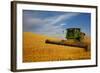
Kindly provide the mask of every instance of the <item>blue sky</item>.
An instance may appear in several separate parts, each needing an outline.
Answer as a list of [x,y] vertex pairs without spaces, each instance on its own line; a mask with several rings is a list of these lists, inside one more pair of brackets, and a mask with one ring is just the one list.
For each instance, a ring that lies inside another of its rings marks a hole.
[[90,34],[91,27],[90,29],[91,25],[91,15],[90,13],[86,13],[72,12],[68,12],[52,11],[46,11],[30,10],[23,10],[23,28],[24,32],[31,32],[39,34],[41,34],[49,36],[61,38],[65,38],[65,33],[67,28],[81,28],[81,31],[86,33],[86,35],[90,36],[91,32]]

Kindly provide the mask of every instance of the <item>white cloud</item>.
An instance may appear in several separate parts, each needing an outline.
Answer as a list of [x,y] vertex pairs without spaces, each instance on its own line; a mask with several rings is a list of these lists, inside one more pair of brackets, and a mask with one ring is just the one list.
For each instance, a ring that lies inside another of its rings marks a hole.
[[80,13],[65,13],[67,14],[59,15],[56,19],[52,20],[54,21],[49,24],[55,24],[61,21],[66,19],[66,20],[70,18],[79,14]]
[[61,23],[63,24],[59,24],[62,26],[67,25],[66,23]]
[[[64,32],[64,28],[62,28],[63,25],[67,25],[64,23],[62,23],[61,22],[64,20],[66,20],[66,21],[71,18],[78,15],[80,13],[68,13],[60,15],[44,18],[45,19],[33,17],[32,19],[32,17],[27,19],[25,22],[28,24],[26,24],[27,26],[25,29],[29,26],[30,27],[37,27],[35,26],[40,27],[36,29],[38,30],[35,29],[36,31],[34,32],[38,33],[43,34],[50,36],[51,35],[57,37],[55,36],[64,38],[63,35],[64,35],[63,30]],[[30,28],[27,29],[30,30]],[[58,24],[60,23],[61,23],[61,24]],[[25,25],[24,26],[25,28]],[[33,30],[34,30],[34,29],[33,29]]]

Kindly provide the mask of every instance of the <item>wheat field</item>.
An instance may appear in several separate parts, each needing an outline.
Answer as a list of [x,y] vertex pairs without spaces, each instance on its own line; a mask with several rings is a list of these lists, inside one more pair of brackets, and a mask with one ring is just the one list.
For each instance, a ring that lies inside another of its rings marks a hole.
[[[70,60],[78,60],[89,59],[91,58],[91,54],[90,51],[85,51],[84,48],[80,48],[76,47],[66,46],[51,44],[46,44],[45,41],[47,39],[55,40],[59,41],[60,39],[48,37],[43,35],[37,34],[35,34],[31,32],[24,32],[23,35],[23,62],[36,62],[51,61],[55,61]],[[87,39],[86,40],[87,42]]]

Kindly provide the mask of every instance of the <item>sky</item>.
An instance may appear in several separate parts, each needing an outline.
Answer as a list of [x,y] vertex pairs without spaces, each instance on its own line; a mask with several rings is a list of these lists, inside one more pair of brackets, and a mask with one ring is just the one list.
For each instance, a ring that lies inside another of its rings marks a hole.
[[64,33],[66,33],[66,29],[69,28],[80,28],[82,32],[83,32],[87,35],[90,36],[91,32],[90,33],[91,27],[91,15],[90,13],[86,13],[72,12],[68,12],[52,11],[47,11],[31,10],[23,10],[23,32],[32,32],[37,34],[41,34],[43,35],[55,37],[62,38],[64,39],[66,34]]

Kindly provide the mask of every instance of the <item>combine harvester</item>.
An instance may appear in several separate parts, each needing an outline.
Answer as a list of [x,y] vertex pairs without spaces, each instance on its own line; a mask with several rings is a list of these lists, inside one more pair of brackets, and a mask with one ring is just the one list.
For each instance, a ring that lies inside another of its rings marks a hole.
[[68,28],[67,31],[66,36],[66,40],[57,41],[48,39],[44,42],[46,43],[51,44],[61,45],[66,46],[78,47],[83,48],[86,50],[84,51],[89,51],[90,49],[90,45],[86,43],[83,42],[85,34],[86,33],[81,32],[80,29],[81,28]]

